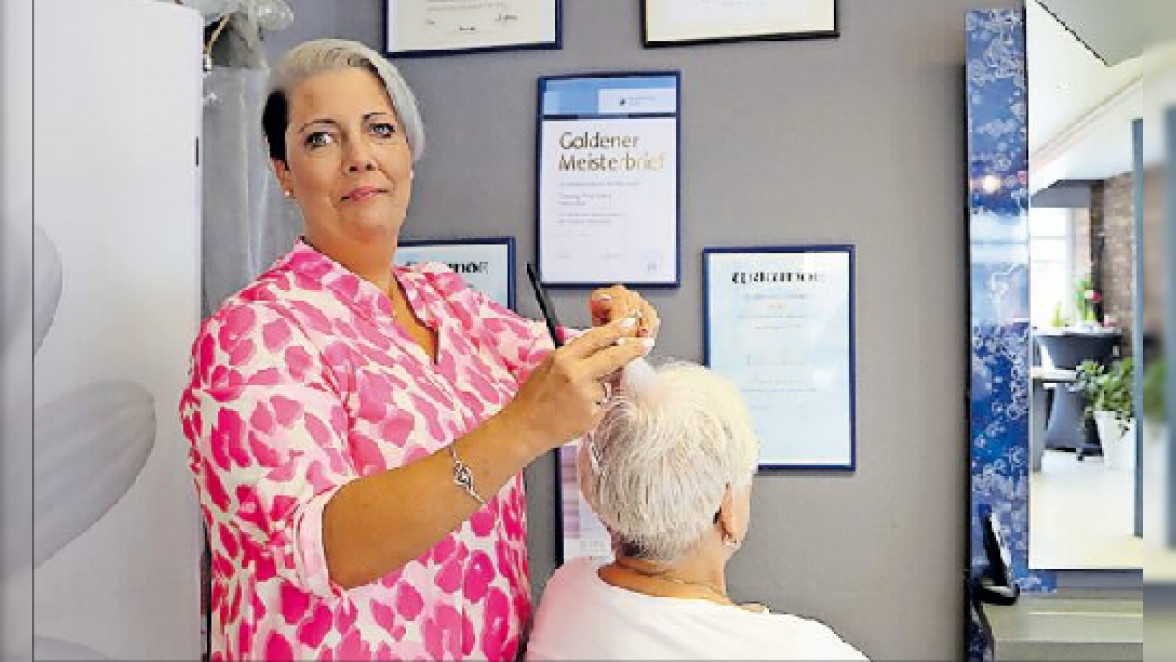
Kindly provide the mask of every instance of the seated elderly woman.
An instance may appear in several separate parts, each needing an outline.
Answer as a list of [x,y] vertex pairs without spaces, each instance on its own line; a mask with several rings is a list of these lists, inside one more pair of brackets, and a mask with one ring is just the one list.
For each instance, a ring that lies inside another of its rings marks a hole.
[[[526,657],[531,660],[571,659],[866,659],[822,623],[752,605],[739,606],[727,596],[724,568],[748,532],[751,486],[759,449],[747,410],[735,388],[719,375],[695,364],[672,363],[635,380],[626,375],[595,430],[582,441],[578,459],[579,484],[586,500],[611,533],[615,560],[579,558],[559,568],[547,584],[536,615]],[[625,370],[635,374],[644,362]]]

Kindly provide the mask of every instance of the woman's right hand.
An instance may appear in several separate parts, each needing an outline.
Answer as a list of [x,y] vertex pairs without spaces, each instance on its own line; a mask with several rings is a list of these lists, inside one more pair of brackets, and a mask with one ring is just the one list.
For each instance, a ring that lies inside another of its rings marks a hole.
[[603,403],[612,388],[603,384],[628,362],[649,352],[653,343],[651,338],[628,337],[638,321],[632,317],[626,317],[584,332],[553,352],[533,370],[512,401],[501,413],[537,455],[576,439],[592,429],[603,412]]

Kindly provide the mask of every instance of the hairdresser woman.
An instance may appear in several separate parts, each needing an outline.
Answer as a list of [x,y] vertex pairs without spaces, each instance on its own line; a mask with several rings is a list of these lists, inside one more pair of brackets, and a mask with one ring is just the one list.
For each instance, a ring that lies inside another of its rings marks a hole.
[[363,44],[324,39],[294,47],[274,69],[262,120],[277,180],[303,214],[303,236],[288,254],[224,304],[203,326],[194,344],[190,380],[179,409],[212,552],[212,659],[514,659],[530,612],[522,470],[533,459],[591,429],[609,393],[606,379],[629,361],[648,352],[657,324],[656,312],[637,295],[619,286],[594,292],[589,304],[595,326],[554,352],[544,327],[495,305],[442,266],[390,267],[410,198],[414,164],[423,151],[422,127],[413,96],[393,66]]

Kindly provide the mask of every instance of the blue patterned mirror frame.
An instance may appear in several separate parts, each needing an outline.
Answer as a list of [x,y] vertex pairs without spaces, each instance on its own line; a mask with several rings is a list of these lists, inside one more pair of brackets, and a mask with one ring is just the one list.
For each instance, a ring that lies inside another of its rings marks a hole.
[[[986,566],[980,521],[986,512],[993,512],[1009,550],[1013,576],[1025,592],[1051,592],[1056,584],[1053,572],[1028,569],[1028,534],[1030,365],[1027,110],[1024,15],[1022,8],[969,11],[966,16],[966,75],[968,150],[971,365],[970,374],[970,523],[969,564],[973,576]],[[969,630],[969,659],[983,658],[983,646],[975,628]]]

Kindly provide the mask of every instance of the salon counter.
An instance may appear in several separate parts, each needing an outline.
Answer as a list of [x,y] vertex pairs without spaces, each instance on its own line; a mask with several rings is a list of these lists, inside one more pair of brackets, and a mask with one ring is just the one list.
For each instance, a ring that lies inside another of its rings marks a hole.
[[994,660],[1141,660],[1143,655],[1143,611],[1142,598],[1076,598],[1022,595],[1015,605],[1009,606],[985,605],[984,610],[990,625],[994,642]]

